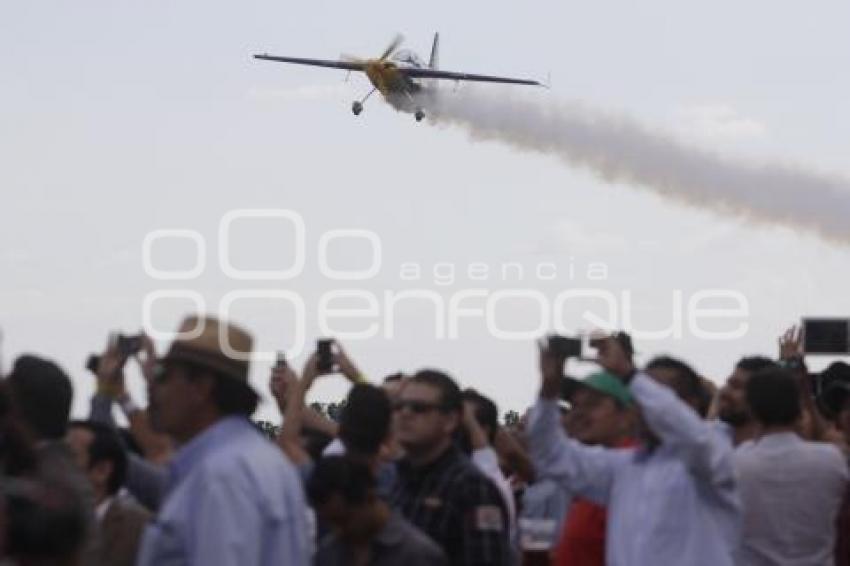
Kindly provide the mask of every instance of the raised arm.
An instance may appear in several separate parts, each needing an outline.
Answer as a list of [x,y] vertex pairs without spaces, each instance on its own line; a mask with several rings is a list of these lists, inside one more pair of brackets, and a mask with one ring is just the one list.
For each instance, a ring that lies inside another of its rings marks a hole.
[[669,447],[679,455],[694,475],[714,484],[726,484],[733,481],[732,455],[733,449],[729,438],[721,433],[710,423],[700,418],[694,409],[678,398],[670,388],[660,384],[644,373],[637,373],[631,381],[629,387],[639,406],[644,420],[649,428],[661,441],[663,445]]
[[720,433],[716,427],[701,418],[693,408],[682,400],[669,388],[659,383],[645,373],[636,371],[631,359],[631,355],[626,351],[622,341],[616,337],[610,336],[595,341],[594,346],[598,351],[598,363],[609,372],[620,377],[627,383],[640,408],[643,419],[651,431],[665,447],[674,451],[684,462],[694,475],[716,486],[730,486],[734,484],[734,474],[732,462],[732,445],[728,436]]
[[599,504],[606,504],[617,469],[631,456],[624,451],[585,446],[567,436],[561,424],[557,399],[560,391],[565,359],[541,348],[540,363],[542,382],[540,397],[530,414],[527,427],[529,450],[537,478],[551,478],[571,492],[579,494]]

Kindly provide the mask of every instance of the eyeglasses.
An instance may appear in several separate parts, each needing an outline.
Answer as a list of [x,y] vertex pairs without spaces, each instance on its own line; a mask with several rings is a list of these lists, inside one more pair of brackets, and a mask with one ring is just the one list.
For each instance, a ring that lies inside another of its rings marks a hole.
[[444,409],[443,405],[439,403],[416,400],[403,400],[393,403],[393,411],[400,412],[407,408],[415,414],[424,414],[433,411],[442,410]]

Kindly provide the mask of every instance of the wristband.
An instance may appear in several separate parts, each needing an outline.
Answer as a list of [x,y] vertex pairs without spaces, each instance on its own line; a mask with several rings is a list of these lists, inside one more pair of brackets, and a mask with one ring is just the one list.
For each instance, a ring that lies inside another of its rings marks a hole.
[[789,358],[781,360],[778,363],[779,366],[785,369],[794,371],[798,370],[802,370],[806,369],[805,362],[801,356],[794,356]]

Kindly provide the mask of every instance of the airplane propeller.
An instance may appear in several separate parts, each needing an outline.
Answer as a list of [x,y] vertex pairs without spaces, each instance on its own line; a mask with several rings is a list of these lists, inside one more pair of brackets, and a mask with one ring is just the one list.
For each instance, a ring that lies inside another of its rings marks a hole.
[[389,45],[382,54],[380,58],[381,61],[385,60],[392,55],[401,44],[404,40],[404,36],[401,34],[397,34]]
[[[398,48],[404,42],[404,36],[401,34],[397,34],[378,59],[377,61],[381,62],[391,57]],[[340,54],[340,60],[347,62],[362,64],[366,64],[374,60],[364,59],[360,57],[348,54]]]

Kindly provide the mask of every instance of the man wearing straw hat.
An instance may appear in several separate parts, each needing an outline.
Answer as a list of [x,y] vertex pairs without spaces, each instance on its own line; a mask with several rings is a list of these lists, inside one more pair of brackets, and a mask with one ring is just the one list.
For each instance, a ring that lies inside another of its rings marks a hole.
[[155,427],[171,436],[179,448],[168,467],[168,494],[156,518],[146,531],[138,561],[140,565],[178,564],[259,566],[284,564],[299,565],[308,563],[307,534],[304,494],[297,473],[278,448],[267,441],[248,419],[257,407],[259,397],[248,382],[252,337],[241,328],[211,318],[189,317],[182,324],[158,371],[148,384],[150,418]]

